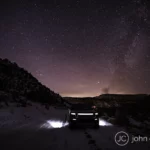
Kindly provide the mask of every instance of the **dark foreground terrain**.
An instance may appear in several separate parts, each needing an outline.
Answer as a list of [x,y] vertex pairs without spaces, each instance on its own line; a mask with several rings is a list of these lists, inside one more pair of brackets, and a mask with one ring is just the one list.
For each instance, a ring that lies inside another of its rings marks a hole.
[[52,107],[48,110],[43,106],[39,104],[34,104],[33,102],[32,106],[26,107],[25,108],[19,107],[14,109],[14,106],[10,107],[6,107],[0,110],[0,140],[1,150],[8,150],[12,149],[17,150],[34,150],[32,149],[41,150],[84,150],[82,149],[91,150],[114,150],[121,149],[132,150],[134,149],[139,150],[143,149],[144,150],[150,150],[150,145],[149,141],[145,142],[138,142],[131,145],[131,138],[129,142],[126,146],[118,146],[115,142],[114,138],[116,133],[120,131],[126,131],[131,137],[131,133],[128,133],[125,128],[110,124],[102,119],[99,120],[100,129],[94,129],[90,127],[86,126],[79,126],[78,128],[71,130],[69,129],[67,120],[65,123],[65,115],[68,111],[67,109],[57,108],[57,109]]

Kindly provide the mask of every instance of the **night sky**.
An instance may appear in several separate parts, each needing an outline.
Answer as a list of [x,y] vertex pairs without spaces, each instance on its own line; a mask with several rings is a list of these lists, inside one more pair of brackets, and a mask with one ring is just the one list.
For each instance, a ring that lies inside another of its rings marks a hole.
[[96,96],[105,93],[130,94],[141,93],[150,93],[150,10],[150,6],[148,1],[143,0],[69,0],[67,1],[63,0],[59,1],[55,0],[44,1],[30,0],[23,0],[15,1],[14,0],[7,2],[9,1],[0,2],[0,58],[7,58],[11,61],[16,63],[30,72],[43,84],[63,96],[83,97],[90,96]]

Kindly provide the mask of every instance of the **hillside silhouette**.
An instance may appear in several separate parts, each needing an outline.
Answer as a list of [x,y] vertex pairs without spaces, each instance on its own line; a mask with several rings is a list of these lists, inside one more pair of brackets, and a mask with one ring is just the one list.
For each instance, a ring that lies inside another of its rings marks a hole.
[[16,63],[13,63],[7,59],[0,59],[0,102],[5,101],[13,101],[25,103],[28,100],[35,102],[46,103],[51,104],[56,103],[56,102],[61,100],[62,99],[60,95],[51,90],[39,82],[36,78],[32,76],[32,74],[27,71],[23,68],[19,67]]

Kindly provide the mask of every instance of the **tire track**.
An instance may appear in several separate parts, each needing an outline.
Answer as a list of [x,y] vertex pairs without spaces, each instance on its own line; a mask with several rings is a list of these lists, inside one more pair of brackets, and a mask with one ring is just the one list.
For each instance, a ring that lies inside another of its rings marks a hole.
[[94,150],[102,150],[102,148],[99,148],[97,144],[96,143],[96,142],[91,135],[91,134],[88,133],[86,129],[84,132],[84,133],[86,137],[88,140],[88,144],[89,144],[91,149]]

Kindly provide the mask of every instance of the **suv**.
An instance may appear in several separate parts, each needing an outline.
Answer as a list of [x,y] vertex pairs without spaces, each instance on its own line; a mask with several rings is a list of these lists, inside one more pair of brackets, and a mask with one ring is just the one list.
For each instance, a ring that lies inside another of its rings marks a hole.
[[70,127],[74,127],[77,123],[90,123],[94,124],[94,125],[97,129],[99,126],[99,114],[96,110],[95,107],[90,106],[92,105],[79,104],[75,104],[70,108],[69,113],[69,125]]

